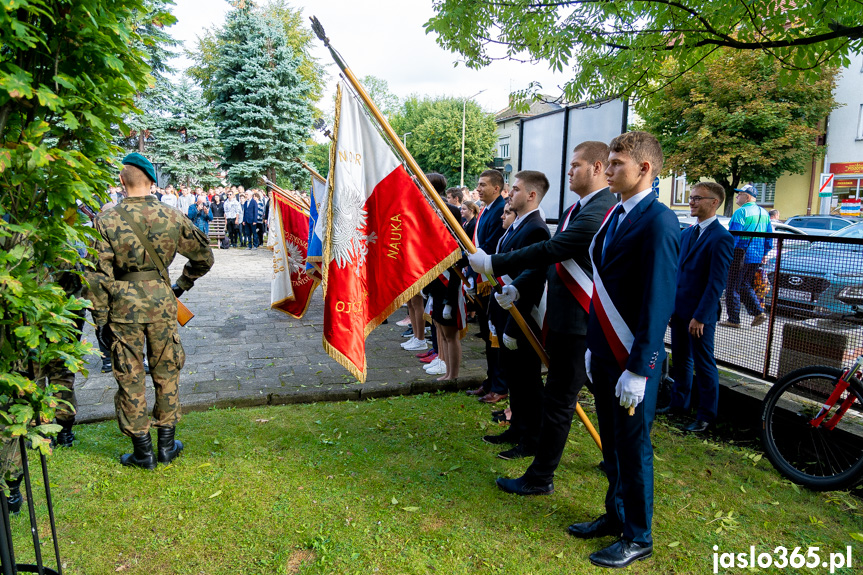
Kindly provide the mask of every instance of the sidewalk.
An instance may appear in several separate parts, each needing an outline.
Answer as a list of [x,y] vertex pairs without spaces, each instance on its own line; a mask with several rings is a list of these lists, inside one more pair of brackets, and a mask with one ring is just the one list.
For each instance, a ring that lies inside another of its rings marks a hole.
[[[323,308],[320,288],[313,294],[313,301],[304,317],[298,320],[269,308],[272,269],[271,252],[262,248],[252,251],[243,249],[215,250],[215,266],[182,299],[197,316],[185,327],[178,327],[187,357],[180,379],[181,406],[185,412],[217,407],[270,405],[324,401],[340,401],[478,387],[485,376],[484,343],[474,335],[478,330],[475,323],[470,325],[470,333],[462,340],[463,360],[459,380],[443,382],[425,374],[415,354],[401,349],[403,329],[394,323],[407,315],[404,308],[395,312],[388,323],[379,327],[367,339],[368,378],[362,385],[324,352],[322,345]],[[113,398],[117,385],[111,373],[100,374],[101,360],[94,354],[88,364],[90,377],[77,376],[78,422],[92,422],[115,418]],[[767,386],[743,376],[720,370],[721,405],[735,405],[738,417],[755,418]],[[186,258],[178,257],[170,269],[171,278],[178,277]],[[147,403],[151,408],[154,402],[152,383],[148,376]],[[85,327],[85,338],[95,344],[93,327]]]
[[[474,334],[478,329],[471,323],[471,331],[463,341],[463,359],[460,379],[441,383],[424,373],[414,353],[401,350],[403,328],[394,323],[407,315],[404,308],[395,312],[388,323],[379,327],[367,339],[368,378],[362,385],[324,352],[322,345],[323,308],[320,288],[313,294],[313,301],[304,318],[298,320],[270,308],[271,251],[261,248],[253,251],[243,249],[215,250],[215,266],[181,299],[197,316],[179,331],[187,357],[180,379],[180,399],[184,411],[203,410],[213,407],[245,406],[323,401],[359,400],[366,398],[478,387],[485,375],[484,344]],[[116,386],[113,374],[100,374],[101,360],[93,355],[88,363],[89,377],[77,376],[78,422],[90,422],[115,418],[113,398]],[[186,258],[178,257],[170,269],[171,278],[178,278]],[[85,339],[96,344],[93,327],[85,327]],[[148,376],[148,407],[153,405],[152,382]]]

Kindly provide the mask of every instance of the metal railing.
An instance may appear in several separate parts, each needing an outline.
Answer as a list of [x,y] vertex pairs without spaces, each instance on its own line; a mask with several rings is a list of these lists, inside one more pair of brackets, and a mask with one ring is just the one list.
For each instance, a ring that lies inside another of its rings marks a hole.
[[[863,323],[850,317],[852,307],[840,300],[845,294],[863,294],[863,239],[771,233],[735,232],[731,234],[744,240],[772,240],[773,244],[764,261],[755,265],[741,265],[739,251],[729,273],[725,291],[722,295],[720,321],[716,328],[715,353],[717,363],[768,380],[774,381],[797,368],[809,365],[842,366],[863,352]],[[734,317],[734,307],[739,300],[739,315]],[[670,329],[666,334],[666,343],[670,344]],[[766,317],[758,317],[759,310],[765,311]]]

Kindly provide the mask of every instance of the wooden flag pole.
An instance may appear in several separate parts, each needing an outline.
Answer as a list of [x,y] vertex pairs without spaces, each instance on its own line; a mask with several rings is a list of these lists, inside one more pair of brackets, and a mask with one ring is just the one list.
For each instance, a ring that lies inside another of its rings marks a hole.
[[[467,285],[468,281],[464,274],[463,274],[461,270],[456,267],[451,268],[454,270],[456,274],[465,285]],[[472,303],[476,305],[480,305],[478,301],[472,296],[466,292],[465,292],[468,298]]]
[[[331,45],[319,20],[311,16],[312,30],[328,49],[332,57],[363,102],[388,137],[391,143],[398,151],[436,206],[461,245],[471,254],[477,252],[476,248],[460,224],[450,212],[443,200],[435,190],[412,156],[368,95],[354,74],[335,49]],[[545,366],[549,367],[549,357],[536,336],[529,327],[518,309],[514,305],[508,310]],[[576,409],[580,418],[599,448],[602,449],[599,435],[586,415],[578,405]],[[499,290],[500,286],[492,276],[491,282]]]
[[310,172],[312,176],[316,178],[321,182],[326,182],[326,179],[321,175],[313,168],[299,158],[294,158],[294,161],[298,162],[304,168]]

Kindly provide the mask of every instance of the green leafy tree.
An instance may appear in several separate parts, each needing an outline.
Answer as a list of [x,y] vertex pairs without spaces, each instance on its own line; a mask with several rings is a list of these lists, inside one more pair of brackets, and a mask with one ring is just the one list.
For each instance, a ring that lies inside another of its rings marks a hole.
[[399,109],[399,101],[398,97],[390,92],[387,81],[368,74],[359,81],[377,107],[382,114],[389,120]]
[[[420,98],[412,95],[403,103],[400,111],[391,118],[391,124],[396,133],[401,135],[411,133],[406,138],[407,147],[422,169],[428,172],[437,171],[452,181],[458,181],[461,171],[462,116],[464,100],[452,98]],[[496,139],[494,119],[471,100],[466,103],[464,168],[467,181],[471,181],[484,170],[493,158]]]
[[220,185],[221,181],[219,174],[222,162],[222,147],[217,127],[198,89],[188,79],[183,79],[173,90],[167,106],[165,115],[156,119],[154,129],[153,161],[161,164],[161,172],[170,174],[174,183],[185,186],[198,186],[207,187]]
[[150,83],[138,94],[135,111],[126,118],[125,129],[120,134],[117,143],[127,151],[136,151],[143,154],[147,152],[147,144],[154,141],[153,132],[156,128],[162,113],[169,104],[173,91],[170,75],[174,71],[167,63],[176,54],[173,50],[180,43],[167,32],[169,27],[160,22],[153,22],[146,16],[150,12],[166,11],[174,0],[145,0],[149,11],[135,14],[137,28],[139,33],[138,48],[146,52],[152,78]]
[[733,190],[748,181],[764,182],[777,180],[783,173],[803,173],[814,157],[823,154],[823,148],[816,145],[817,136],[822,133],[822,122],[835,105],[832,95],[836,70],[825,66],[815,81],[784,84],[779,81],[780,65],[776,60],[755,52],[724,50],[709,59],[701,73],[689,73],[660,91],[661,97],[639,103],[636,108],[643,121],[639,128],[655,134],[661,142],[665,155],[664,173],[685,174],[691,184],[702,178],[712,178],[724,186],[727,196],[725,215],[733,211]]
[[76,201],[97,207],[96,199],[113,183],[116,172],[113,161],[120,150],[112,144],[113,126],[123,126],[124,119],[133,109],[135,98],[151,81],[147,43],[143,21],[158,27],[172,24],[175,18],[161,6],[142,0],[31,0],[4,2],[0,8],[0,252],[0,425],[3,435],[12,439],[25,434],[34,446],[47,453],[49,446],[39,433],[57,430],[46,426],[54,417],[56,385],[37,386],[34,375],[50,363],[60,361],[73,372],[84,371],[84,356],[92,351],[91,345],[78,343],[73,314],[88,304],[85,300],[69,296],[54,282],[62,272],[85,264],[74,244],[87,242],[86,230],[75,222]]
[[[427,31],[435,33],[440,46],[462,55],[468,67],[479,68],[498,58],[547,63],[555,71],[571,70],[572,78],[564,87],[565,98],[574,102],[586,97],[624,96],[637,92],[643,97],[663,84],[672,82],[690,70],[702,71],[705,58],[723,48],[763,53],[781,64],[783,80],[796,81],[801,74],[809,79],[818,78],[818,70],[826,64],[847,65],[849,55],[863,50],[863,4],[858,0],[813,0],[802,2],[767,0],[642,0],[637,2],[572,0],[568,1],[548,0],[433,0],[435,15],[426,24]],[[538,92],[543,88],[535,82],[519,96]]]
[[[330,143],[318,143],[316,142],[308,146],[305,157],[305,161],[319,173],[323,178],[328,178]],[[305,189],[309,184],[302,188]]]
[[[311,53],[312,42],[315,40],[301,9],[292,9],[285,0],[271,0],[265,3],[258,5],[248,1],[244,2],[244,6],[248,5],[249,9],[269,20],[282,22],[287,44],[300,61],[296,71],[300,77],[308,86],[308,104],[315,117],[320,117],[321,113],[315,108],[314,103],[322,98],[327,74],[324,66]],[[195,63],[185,71],[203,88],[204,98],[211,103],[215,97],[216,75],[221,66],[219,58],[225,38],[220,34],[221,28],[213,28],[204,32],[198,39],[196,48],[186,51],[187,56]],[[236,6],[242,2],[235,1],[231,2]]]
[[310,137],[312,117],[308,104],[309,86],[298,74],[299,59],[287,45],[281,22],[255,14],[248,4],[238,6],[228,14],[225,26],[218,34],[219,46],[213,89],[215,117],[225,149],[224,155],[230,181],[247,187],[259,185],[261,174],[274,181],[286,176],[297,185],[304,177],[304,169],[292,159],[304,156],[306,143]]

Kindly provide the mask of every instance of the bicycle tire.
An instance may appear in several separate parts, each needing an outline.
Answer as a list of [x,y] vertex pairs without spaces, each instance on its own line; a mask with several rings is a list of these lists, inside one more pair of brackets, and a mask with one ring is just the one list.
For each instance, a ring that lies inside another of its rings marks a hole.
[[823,426],[813,427],[810,423],[832,392],[843,373],[842,369],[825,366],[809,366],[791,372],[774,385],[764,398],[762,410],[761,441],[768,459],[783,476],[796,483],[816,491],[848,490],[863,479],[863,438],[858,434],[863,428],[863,386],[857,378],[850,378],[849,386],[825,418],[825,423],[849,395],[853,395],[856,400],[835,429],[830,430]]

